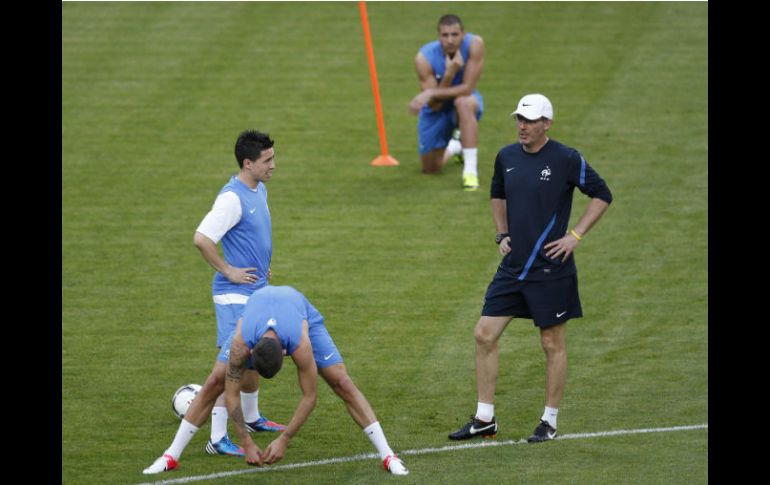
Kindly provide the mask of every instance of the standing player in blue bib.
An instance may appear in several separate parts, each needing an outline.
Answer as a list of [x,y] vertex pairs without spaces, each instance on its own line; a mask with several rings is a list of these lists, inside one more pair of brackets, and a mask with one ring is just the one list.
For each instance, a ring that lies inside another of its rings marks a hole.
[[[503,259],[487,290],[481,316],[475,328],[476,352],[476,369],[478,400],[476,413],[464,427],[449,435],[449,439],[460,440],[476,437],[494,437],[497,431],[494,407],[494,398],[499,366],[498,340],[513,317],[532,319],[539,329],[541,345],[546,357],[545,408],[540,421],[528,442],[540,442],[550,440],[556,436],[558,410],[566,381],[567,357],[565,334],[567,320],[583,317],[578,291],[577,273],[573,252],[589,230],[602,216],[612,201],[612,195],[605,182],[578,151],[549,138],[546,134],[553,124],[553,110],[550,100],[541,94],[531,94],[523,97],[512,115],[516,117],[519,142],[503,147],[497,154],[491,186],[491,202],[493,218],[497,229],[496,241]],[[575,187],[591,199],[574,228],[568,229]]]
[[[229,180],[220,191],[211,210],[201,222],[194,236],[194,242],[204,258],[216,271],[212,283],[212,291],[217,321],[217,347],[221,347],[234,328],[248,298],[255,290],[268,284],[272,250],[272,231],[265,184],[271,178],[275,165],[274,141],[267,134],[254,130],[247,130],[240,134],[235,145],[235,156],[241,171]],[[222,395],[212,412],[212,422],[210,439],[206,447],[207,453],[242,456],[244,451],[232,442],[227,435],[227,423],[228,415]],[[282,431],[284,426],[270,421],[259,413],[258,402],[258,375],[251,371],[244,381],[243,406],[250,431]],[[216,246],[221,240],[224,258],[219,255]]]
[[[315,407],[317,396],[317,378],[319,373],[333,390],[344,402],[351,417],[363,430],[377,450],[386,470],[395,475],[405,475],[410,472],[392,450],[370,405],[348,374],[341,355],[324,324],[324,318],[302,293],[289,286],[268,286],[254,292],[249,298],[236,328],[224,344],[210,375],[192,403],[184,419],[191,426],[186,429],[181,425],[171,446],[143,473],[154,474],[177,468],[182,451],[205,420],[217,397],[224,390],[228,410],[243,445],[246,462],[251,465],[272,464],[282,459],[290,440],[296,435]],[[284,354],[292,359],[297,367],[299,384],[302,396],[285,431],[261,451],[249,436],[239,397],[241,382],[247,369],[254,369],[265,378],[272,378],[282,367]]]
[[473,191],[479,188],[477,167],[478,151],[478,122],[483,112],[483,98],[475,88],[483,69],[484,57],[484,42],[480,36],[464,32],[462,21],[455,15],[447,14],[438,21],[438,39],[422,46],[414,60],[421,91],[410,103],[409,109],[412,114],[419,114],[417,132],[423,173],[435,173],[441,170],[449,157],[461,149],[456,139],[451,143],[453,131],[459,127],[461,148],[464,161],[462,183],[464,190]]

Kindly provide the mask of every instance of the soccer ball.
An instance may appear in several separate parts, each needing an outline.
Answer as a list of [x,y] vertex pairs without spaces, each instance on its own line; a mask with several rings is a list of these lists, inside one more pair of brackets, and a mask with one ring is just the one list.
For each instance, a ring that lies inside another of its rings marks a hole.
[[174,394],[171,400],[172,410],[179,419],[183,419],[189,408],[191,403],[202,387],[197,384],[188,384],[179,388]]

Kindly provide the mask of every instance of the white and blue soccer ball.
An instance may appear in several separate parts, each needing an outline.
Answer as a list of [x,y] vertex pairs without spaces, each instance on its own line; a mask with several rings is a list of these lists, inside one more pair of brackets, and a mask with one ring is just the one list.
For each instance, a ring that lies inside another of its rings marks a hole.
[[197,384],[187,384],[180,387],[174,394],[171,400],[172,408],[173,412],[180,420],[183,419],[189,408],[192,402],[202,387]]

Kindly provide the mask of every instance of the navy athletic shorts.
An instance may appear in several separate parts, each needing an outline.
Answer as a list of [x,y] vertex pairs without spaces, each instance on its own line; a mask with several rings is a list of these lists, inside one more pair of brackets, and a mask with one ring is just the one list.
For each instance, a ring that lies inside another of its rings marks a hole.
[[545,328],[563,323],[570,319],[582,317],[582,310],[579,298],[577,276],[576,274],[553,280],[537,281],[521,281],[515,276],[499,268],[485,294],[485,300],[481,316],[507,316],[533,319],[535,327]]

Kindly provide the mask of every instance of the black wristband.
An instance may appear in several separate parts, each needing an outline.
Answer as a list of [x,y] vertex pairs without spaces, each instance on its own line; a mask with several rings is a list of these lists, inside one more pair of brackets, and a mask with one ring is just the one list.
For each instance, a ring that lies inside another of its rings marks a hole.
[[510,237],[508,233],[498,233],[495,238],[495,242],[499,245],[502,240],[506,237]]

